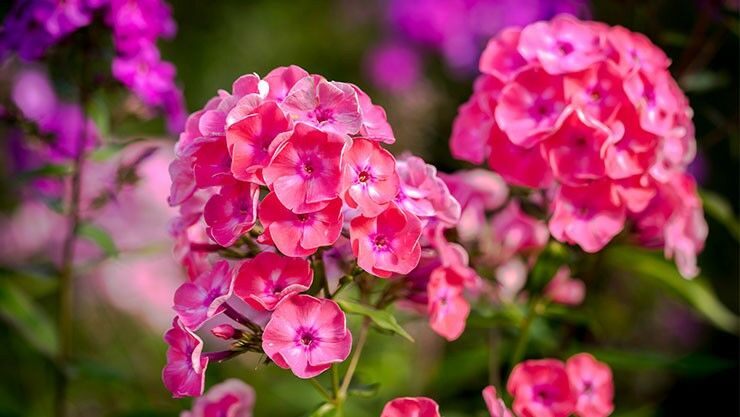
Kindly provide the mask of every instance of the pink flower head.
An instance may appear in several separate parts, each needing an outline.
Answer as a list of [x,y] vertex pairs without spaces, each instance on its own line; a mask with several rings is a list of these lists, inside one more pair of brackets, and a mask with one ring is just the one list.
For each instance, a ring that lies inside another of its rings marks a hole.
[[309,75],[298,81],[292,88],[282,103],[283,110],[296,122],[302,122],[328,132],[353,135],[358,133],[362,124],[362,118],[357,94],[350,84],[338,82],[330,82],[319,76]]
[[401,398],[397,398],[387,403],[382,412],[380,417],[440,417],[439,406],[434,400],[424,397],[403,397]]
[[606,127],[590,121],[585,114],[580,111],[575,111],[568,116],[559,127],[541,147],[549,162],[555,177],[562,183],[570,185],[584,185],[605,176],[605,169],[603,157],[607,148],[614,140],[611,133]]
[[564,88],[565,96],[587,115],[596,120],[605,123],[610,120],[627,100],[623,87],[623,78],[612,66],[606,63],[601,63],[581,72],[566,76],[564,80]]
[[257,206],[259,198],[259,186],[252,183],[239,182],[223,186],[218,194],[213,195],[205,205],[203,214],[205,221],[208,226],[207,231],[208,235],[221,246],[228,247],[253,227],[257,219]]
[[623,75],[631,74],[638,70],[642,69],[648,72],[659,72],[667,69],[670,64],[670,61],[663,51],[653,44],[648,38],[641,34],[632,32],[621,26],[616,26],[609,29],[607,36],[607,41],[616,54],[615,61],[618,68]]
[[350,237],[353,253],[357,258],[358,265],[366,271],[383,278],[390,277],[393,273],[406,274],[415,268],[419,261],[421,253],[421,247],[419,241],[421,234],[422,223],[416,216],[401,209],[396,204],[392,204],[376,217],[367,218],[361,215],[354,218],[350,223]]
[[279,200],[274,191],[266,196],[260,204],[259,213],[259,218],[271,240],[280,251],[287,256],[296,257],[308,256],[316,251],[318,247],[331,245],[336,241],[341,233],[343,223],[342,214],[342,202],[338,198],[331,201],[324,207],[317,211],[306,213],[296,213],[285,207]]
[[558,191],[553,202],[552,216],[549,222],[550,233],[560,241],[578,245],[586,252],[593,253],[600,250],[615,236],[623,229],[625,221],[625,208],[619,204],[611,184],[606,181],[600,181],[585,187],[572,187],[562,186]]
[[362,115],[362,124],[359,132],[360,136],[368,139],[392,145],[395,141],[395,137],[391,127],[387,120],[387,116],[385,110],[381,106],[373,104],[369,96],[357,86],[352,85],[358,97],[360,107]]
[[584,282],[578,279],[571,278],[570,274],[571,272],[567,266],[563,266],[558,270],[545,289],[546,296],[551,300],[556,303],[567,305],[578,305],[582,303],[584,299],[586,290]]
[[295,65],[284,67],[279,67],[274,69],[264,77],[264,81],[268,83],[269,89],[267,98],[274,100],[279,103],[282,103],[287,96],[291,89],[296,83],[309,75],[305,70]]
[[296,258],[288,258],[272,252],[261,252],[255,258],[244,261],[239,268],[235,281],[235,294],[256,309],[273,310],[284,300],[294,295],[308,290],[313,280],[313,272],[307,260]]
[[189,396],[195,397],[203,394],[205,373],[208,363],[208,357],[201,356],[203,345],[202,340],[183,325],[177,317],[173,321],[172,328],[165,333],[164,340],[168,344],[167,357],[167,363],[162,372],[162,378],[165,386],[172,394],[174,398]]
[[347,149],[343,156],[342,184],[341,188],[344,199],[348,206],[359,209],[360,213],[368,217],[376,216],[387,208],[389,203],[396,197],[399,189],[399,180],[395,168],[395,160],[391,154],[376,143],[365,139],[355,139],[351,147]]
[[480,58],[479,65],[480,72],[484,74],[490,74],[503,81],[507,81],[511,79],[521,70],[527,65],[527,62],[521,55],[517,49],[521,33],[521,29],[512,27],[503,30],[495,37],[490,39]]
[[605,364],[597,361],[594,357],[587,353],[579,353],[568,359],[565,365],[570,382],[576,394],[577,400],[574,413],[581,417],[608,417],[614,409],[613,401],[614,389],[611,369]]
[[252,417],[252,413],[255,401],[255,393],[253,388],[240,380],[231,378],[224,381],[210,388],[205,395],[195,400],[192,410],[181,413],[180,417]]
[[[508,182],[513,185],[537,188],[547,188],[553,181],[552,170],[542,154],[539,147],[526,148],[515,144],[510,141],[504,132],[494,125],[490,132],[490,146],[491,150],[488,162],[491,169],[498,173]],[[518,161],[514,165],[511,161]]]
[[482,392],[482,394],[488,410],[491,417],[514,417],[510,410],[506,406],[502,399],[498,398],[496,390],[494,386],[487,386]]
[[233,181],[230,168],[231,161],[226,144],[225,136],[205,136],[194,140],[191,144],[184,149],[180,158],[189,158],[191,162],[192,172],[197,188],[203,188],[224,185]]
[[450,149],[452,154],[455,158],[475,163],[479,163],[483,162],[490,152],[488,139],[494,124],[493,114],[489,114],[485,108],[481,104],[481,98],[474,95],[465,103],[460,106],[458,110],[458,115],[454,121],[450,141]]
[[526,253],[535,252],[543,248],[547,242],[549,236],[545,225],[543,222],[532,217],[523,212],[516,201],[511,201],[507,206],[493,217],[491,223],[491,236],[498,253],[497,258],[503,261],[507,260],[518,253]]
[[459,275],[454,268],[438,267],[431,274],[427,288],[428,296],[428,310],[430,326],[435,332],[449,341],[456,340],[463,333],[468,315],[470,311],[470,305],[463,296],[465,277]]
[[462,240],[467,241],[475,239],[484,225],[487,211],[494,210],[502,206],[508,197],[508,188],[503,180],[498,174],[480,169],[460,171],[450,175],[440,174],[447,185],[452,195],[461,204],[461,215],[457,226],[458,234]]
[[501,264],[495,269],[495,276],[498,286],[498,290],[499,298],[504,301],[509,302],[513,301],[526,284],[528,272],[528,267],[520,257],[515,256]]
[[279,146],[269,164],[263,171],[263,175],[266,182],[275,193],[282,204],[289,209],[301,213],[307,213],[325,207],[332,200],[338,197],[341,177],[340,172],[340,163],[342,152],[346,143],[346,136],[322,131],[307,125],[298,125],[290,136],[283,144]]
[[275,102],[266,102],[255,109],[250,115],[228,127],[226,133],[226,140],[231,158],[231,172],[237,180],[265,183],[262,177],[262,170],[270,161],[271,156],[270,149],[273,142],[277,135],[288,130],[290,123]]
[[522,71],[511,83],[506,85],[503,89],[495,111],[495,120],[500,129],[507,134],[510,141],[519,146],[530,147],[541,141],[558,128],[564,116],[569,110],[564,94],[562,77],[554,76],[548,74],[540,68],[536,67]]
[[297,377],[305,379],[315,377],[330,368],[332,364],[344,361],[350,353],[352,342],[352,336],[346,325],[345,314],[333,300],[319,299],[306,295],[296,295],[278,305],[263,332],[263,348],[268,357],[283,369],[290,369]]
[[459,221],[460,215],[460,205],[451,194],[447,186],[442,179],[437,176],[437,171],[435,167],[425,163],[423,159],[415,156],[408,156],[397,161],[396,167],[400,180],[400,189],[395,202],[405,210],[423,219],[433,217],[452,228]]
[[507,385],[508,392],[514,397],[513,410],[516,415],[524,417],[568,417],[575,411],[576,399],[576,394],[571,386],[565,365],[560,361],[552,359],[529,360],[516,365],[509,378]]
[[178,314],[179,320],[188,329],[196,330],[207,320],[214,316],[222,305],[232,295],[234,280],[234,274],[227,261],[218,261],[212,269],[199,275],[193,282],[187,282],[181,285],[174,294],[174,308]]
[[522,56],[529,61],[537,61],[550,74],[560,74],[579,71],[585,69],[604,58],[603,35],[598,28],[587,22],[583,22],[571,16],[565,15],[560,15],[548,22],[537,22],[526,27],[521,32],[518,49]]

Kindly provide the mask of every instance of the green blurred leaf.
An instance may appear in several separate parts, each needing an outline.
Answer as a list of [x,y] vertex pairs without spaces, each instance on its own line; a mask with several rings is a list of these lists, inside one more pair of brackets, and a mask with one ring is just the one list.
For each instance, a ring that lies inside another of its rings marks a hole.
[[87,223],[83,223],[78,232],[79,236],[91,241],[99,246],[102,251],[107,255],[105,256],[113,257],[117,256],[119,252],[113,239],[107,231],[97,226]]
[[70,164],[48,164],[38,168],[20,173],[20,179],[25,181],[47,177],[62,177],[71,175],[73,169]]
[[367,384],[351,383],[349,388],[347,392],[349,396],[359,397],[364,398],[369,398],[373,397],[377,394],[380,387],[380,383]]
[[615,369],[637,371],[642,372],[646,370],[662,370],[684,375],[695,376],[709,375],[730,369],[735,365],[731,360],[707,355],[695,354],[679,357],[660,352],[629,351],[609,349],[589,350],[589,352],[602,361],[608,364]]
[[730,78],[727,74],[704,71],[702,72],[687,74],[680,79],[680,85],[685,92],[698,93],[702,93],[726,87],[730,82]]
[[706,214],[713,218],[726,227],[729,232],[736,240],[740,240],[740,222],[733,211],[732,207],[728,201],[725,198],[718,194],[707,190],[700,190],[700,194]]
[[51,358],[55,356],[59,346],[57,335],[50,320],[43,310],[38,306],[21,290],[9,280],[2,278],[0,282],[0,317],[12,326],[28,341],[30,345],[43,354]]
[[536,263],[532,269],[527,285],[535,292],[538,292],[546,286],[561,266],[567,263],[568,257],[568,253],[567,249],[563,244],[553,241],[551,241],[538,257]]
[[361,304],[345,300],[338,300],[337,302],[346,313],[363,315],[370,318],[374,324],[383,329],[394,332],[412,342],[415,340],[400,325],[393,314],[386,310],[377,310]]
[[101,89],[99,92],[93,95],[87,107],[87,114],[93,121],[99,134],[103,138],[109,136],[110,130],[110,113],[104,92]]
[[15,286],[32,298],[42,297],[53,293],[58,287],[58,280],[56,276],[49,275],[49,271],[36,270],[31,266],[14,269],[0,267],[0,279],[7,279]]
[[608,267],[633,273],[638,276],[651,280],[662,285],[684,300],[715,326],[730,333],[737,334],[739,321],[737,316],[721,303],[707,281],[705,277],[698,277],[692,280],[686,280],[678,272],[675,266],[669,261],[664,259],[661,254],[634,247],[622,246],[612,246],[604,252],[604,261]]
[[334,404],[330,403],[325,403],[321,405],[315,410],[306,416],[308,417],[332,417],[336,416],[336,408]]

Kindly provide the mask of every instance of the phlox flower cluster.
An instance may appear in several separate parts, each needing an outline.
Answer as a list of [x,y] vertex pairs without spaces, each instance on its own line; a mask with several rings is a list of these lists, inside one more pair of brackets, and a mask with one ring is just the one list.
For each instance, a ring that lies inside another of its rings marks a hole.
[[0,30],[0,59],[4,59],[13,51],[25,60],[40,60],[48,50],[74,32],[91,24],[97,15],[104,16],[104,22],[111,28],[116,55],[112,63],[112,75],[148,106],[161,108],[165,112],[170,130],[179,131],[184,121],[185,111],[182,94],[175,82],[175,66],[161,59],[156,43],[159,38],[171,38],[177,30],[169,5],[162,0],[31,0],[27,1],[15,1]]
[[[564,363],[555,359],[529,360],[519,364],[513,369],[507,384],[507,390],[513,398],[513,413],[506,405],[503,400],[499,398],[495,387],[487,386],[482,393],[490,417],[568,417],[572,415],[579,417],[608,417],[614,409],[613,403],[614,389],[611,370],[607,365],[598,361],[588,353],[579,353],[570,358]],[[380,417],[441,417],[439,407],[434,400],[424,397],[404,397],[395,399],[386,404]]]
[[[587,252],[598,252],[624,229],[645,246],[663,247],[667,257],[675,259],[681,273],[688,278],[697,275],[696,254],[702,249],[707,231],[694,181],[685,170],[695,155],[695,144],[692,111],[686,98],[668,71],[670,61],[663,52],[643,36],[619,26],[611,27],[601,23],[579,20],[567,15],[560,15],[551,20],[506,29],[490,40],[478,63],[481,73],[475,83],[473,95],[460,109],[454,124],[450,145],[455,158],[477,163],[486,162],[510,184],[545,191],[550,234],[559,241],[578,245]],[[670,196],[683,195],[680,200]]]
[[[236,350],[264,352],[277,366],[288,369],[301,378],[312,378],[348,357],[353,340],[344,313],[324,288],[325,299],[306,294],[314,281],[336,287],[338,276],[366,274],[390,280],[409,273],[419,264],[423,251],[434,251],[451,274],[463,275],[470,282],[475,274],[464,266],[466,255],[443,239],[443,230],[454,227],[460,217],[460,207],[434,169],[419,158],[409,156],[396,160],[382,145],[396,141],[383,110],[355,85],[325,79],[295,66],[277,68],[262,78],[252,73],[234,81],[231,92],[221,91],[201,109],[190,116],[175,148],[176,157],[170,166],[172,184],[169,202],[181,211],[169,228],[176,240],[175,254],[191,278],[175,292],[174,305],[177,316],[165,338],[170,347],[162,379],[175,396],[196,396],[202,394],[204,373],[209,361],[228,359]],[[219,338],[234,340],[231,351],[203,353],[203,342],[194,332],[218,315],[210,331]],[[239,326],[225,324],[226,317]]]
[[212,387],[201,397],[195,400],[191,410],[181,412],[180,417],[252,417],[256,396],[253,388],[238,379],[228,379]]

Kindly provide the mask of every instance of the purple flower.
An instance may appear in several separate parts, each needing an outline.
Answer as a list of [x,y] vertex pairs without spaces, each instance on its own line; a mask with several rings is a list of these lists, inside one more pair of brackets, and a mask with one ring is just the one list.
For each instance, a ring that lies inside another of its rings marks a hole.
[[399,92],[406,91],[416,83],[420,77],[421,67],[420,59],[416,51],[405,45],[398,43],[388,43],[377,47],[371,51],[367,59],[367,68],[370,78],[375,85],[386,90],[394,92]]
[[34,3],[33,11],[33,15],[36,20],[43,25],[47,32],[52,36],[56,38],[60,38],[69,34],[82,27],[86,26],[91,22],[92,14],[85,1],[81,0],[39,0]]

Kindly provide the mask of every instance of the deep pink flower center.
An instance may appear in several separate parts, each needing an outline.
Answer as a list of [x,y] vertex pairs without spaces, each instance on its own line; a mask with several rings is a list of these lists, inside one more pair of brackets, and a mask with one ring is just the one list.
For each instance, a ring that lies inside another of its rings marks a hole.
[[304,163],[303,166],[303,172],[308,175],[310,176],[314,172],[314,168],[312,164],[308,163]]
[[567,55],[574,51],[574,48],[572,44],[568,42],[558,41],[558,45],[557,46],[559,51],[562,56]]
[[316,329],[302,327],[297,330],[296,335],[295,341],[296,345],[311,349],[316,348],[320,340],[317,333]]
[[548,406],[554,402],[557,396],[552,387],[548,385],[539,385],[534,387],[533,386],[534,396],[533,394],[534,400],[544,405],[544,406]]
[[299,222],[304,223],[308,221],[310,217],[308,214],[297,214],[297,216],[296,216]]
[[313,117],[320,123],[332,121],[334,120],[333,116],[334,112],[333,109],[328,108],[318,107],[313,111]]
[[385,250],[387,247],[388,243],[387,238],[383,235],[376,235],[373,240],[373,244],[376,250]]
[[367,171],[363,170],[358,176],[358,181],[362,183],[364,183],[370,179],[370,175]]

